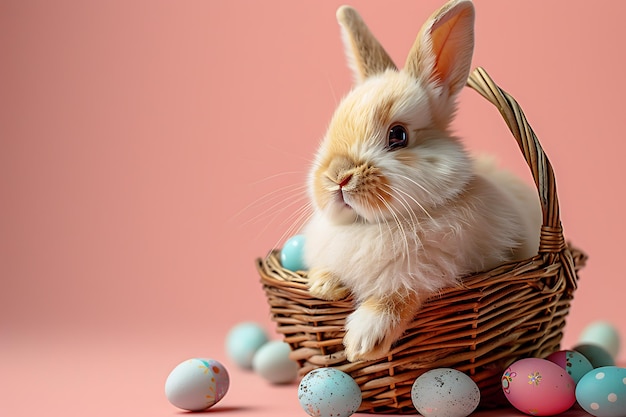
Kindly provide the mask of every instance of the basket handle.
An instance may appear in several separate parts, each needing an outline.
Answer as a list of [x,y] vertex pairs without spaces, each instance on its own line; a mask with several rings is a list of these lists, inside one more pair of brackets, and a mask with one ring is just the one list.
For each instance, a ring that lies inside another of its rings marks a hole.
[[514,98],[498,87],[483,68],[478,67],[471,74],[468,80],[468,85],[497,107],[517,142],[531,171],[538,191],[543,213],[543,221],[540,239],[539,254],[553,261],[555,256],[561,257],[567,273],[569,284],[576,288],[576,279],[573,260],[565,242],[561,223],[555,178],[552,167],[533,130],[530,126],[521,108]]

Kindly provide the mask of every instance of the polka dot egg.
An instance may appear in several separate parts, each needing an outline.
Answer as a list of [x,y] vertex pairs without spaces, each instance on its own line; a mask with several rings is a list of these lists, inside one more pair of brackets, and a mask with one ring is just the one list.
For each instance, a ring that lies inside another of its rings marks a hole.
[[301,406],[305,412],[314,417],[348,417],[355,413],[361,405],[362,397],[360,389],[356,382],[347,374],[335,368],[319,368],[310,372],[303,377],[300,383],[298,391],[298,398]]
[[598,417],[621,417],[626,416],[626,368],[621,368],[614,366],[607,366],[595,369],[582,377],[577,386],[576,391],[576,398],[580,406],[591,415]]

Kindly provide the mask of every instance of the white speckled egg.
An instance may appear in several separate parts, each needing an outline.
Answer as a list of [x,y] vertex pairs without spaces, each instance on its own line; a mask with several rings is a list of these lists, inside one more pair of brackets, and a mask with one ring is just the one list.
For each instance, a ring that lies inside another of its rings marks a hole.
[[253,357],[253,370],[258,374],[273,384],[282,384],[294,381],[297,377],[298,367],[297,363],[289,358],[291,350],[290,346],[286,343],[279,340],[275,340],[267,343],[260,348]]
[[474,411],[480,402],[480,391],[476,384],[469,376],[457,370],[449,368],[439,368],[428,371],[417,378],[412,387],[411,394],[413,404],[419,413],[426,417],[466,417]]
[[167,379],[165,385],[165,393],[168,400],[175,406],[182,409],[192,411],[200,411],[211,407],[221,400],[229,389],[229,377],[228,373],[222,364],[215,360],[211,359],[202,359],[194,358],[183,362],[178,365],[172,370]]
[[550,354],[546,359],[555,363],[567,371],[574,381],[576,383],[586,374],[594,368],[591,363],[584,355],[579,352],[571,350],[562,350]]
[[580,344],[594,344],[604,348],[614,359],[618,357],[620,346],[620,338],[619,333],[615,326],[608,322],[602,321],[598,321],[590,324],[584,328],[580,335],[578,342]]
[[316,417],[348,417],[355,413],[361,405],[362,397],[360,389],[356,382],[347,374],[335,368],[319,368],[310,372],[303,377],[300,383],[298,391],[298,396],[301,407],[311,416]]
[[252,363],[254,355],[259,348],[268,342],[268,337],[263,327],[256,323],[252,322],[244,322],[236,325],[229,331],[226,337],[226,352],[229,358],[236,364],[243,369],[252,369]]
[[626,416],[626,368],[621,368],[613,366],[608,366],[595,369],[587,374],[580,380],[576,389],[576,398],[580,406],[586,411],[596,417],[622,417]]

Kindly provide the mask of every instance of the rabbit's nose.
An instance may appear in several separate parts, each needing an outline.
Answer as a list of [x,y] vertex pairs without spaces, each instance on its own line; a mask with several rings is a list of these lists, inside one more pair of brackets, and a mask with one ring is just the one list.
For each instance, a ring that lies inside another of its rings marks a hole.
[[351,180],[353,175],[350,173],[348,173],[340,179],[339,178],[338,184],[340,188],[345,187],[350,181]]

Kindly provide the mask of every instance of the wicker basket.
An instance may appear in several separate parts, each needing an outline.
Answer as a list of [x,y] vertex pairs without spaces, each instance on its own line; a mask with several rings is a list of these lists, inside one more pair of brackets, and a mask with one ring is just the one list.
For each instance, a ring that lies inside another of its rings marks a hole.
[[559,208],[553,170],[537,139],[516,101],[493,82],[483,69],[478,68],[470,76],[468,84],[498,108],[516,140],[532,172],[543,208],[543,218],[539,254],[531,259],[502,265],[492,270],[465,277],[460,287],[448,288],[427,301],[405,334],[393,347],[388,357],[380,360],[350,363],[346,359],[342,342],[345,319],[354,309],[351,299],[329,302],[314,298],[308,293],[306,271],[292,272],[281,267],[277,250],[256,262],[271,310],[271,315],[284,339],[292,347],[292,358],[299,363],[301,376],[318,367],[335,367],[351,375],[361,387],[363,401],[359,411],[374,413],[415,413],[410,393],[414,379],[431,368],[451,367],[467,373],[480,386],[482,407],[495,407],[506,403],[501,388],[501,374],[511,362],[524,357],[544,357],[559,348],[566,317],[577,285],[577,272],[585,263],[586,255],[565,243],[559,216]]

